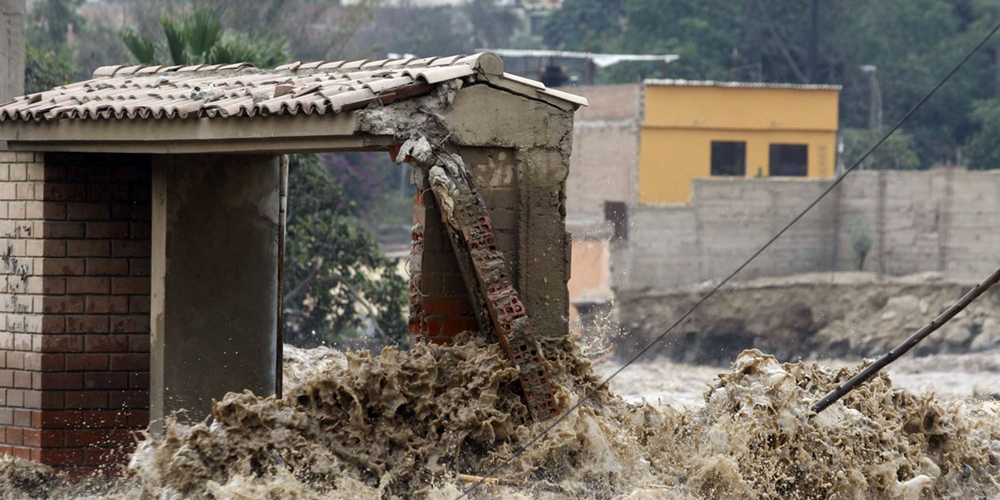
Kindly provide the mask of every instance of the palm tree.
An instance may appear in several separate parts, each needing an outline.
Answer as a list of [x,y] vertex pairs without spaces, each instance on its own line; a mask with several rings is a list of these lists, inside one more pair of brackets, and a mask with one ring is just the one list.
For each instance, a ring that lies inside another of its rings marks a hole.
[[[264,68],[277,66],[287,60],[287,43],[283,38],[265,33],[249,34],[223,30],[217,14],[212,10],[205,8],[198,8],[191,13],[177,18],[162,17],[161,24],[164,34],[166,51],[169,55],[171,63],[177,65],[204,64],[222,64],[248,62]],[[149,38],[131,29],[125,29],[120,36],[132,54],[139,63],[152,65],[159,64],[156,44]]]

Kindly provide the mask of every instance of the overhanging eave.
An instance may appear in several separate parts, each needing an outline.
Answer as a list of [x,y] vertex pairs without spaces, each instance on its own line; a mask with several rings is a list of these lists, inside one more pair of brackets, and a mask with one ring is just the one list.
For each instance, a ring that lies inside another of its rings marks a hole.
[[288,153],[354,149],[384,149],[391,145],[392,137],[373,136],[356,132],[357,114],[352,111],[338,114],[286,115],[263,117],[196,118],[179,120],[139,120],[60,120],[48,122],[32,122],[10,121],[0,122],[0,141],[7,140],[9,150],[24,151],[54,151],[155,153],[198,153],[219,152],[266,153],[281,152]]

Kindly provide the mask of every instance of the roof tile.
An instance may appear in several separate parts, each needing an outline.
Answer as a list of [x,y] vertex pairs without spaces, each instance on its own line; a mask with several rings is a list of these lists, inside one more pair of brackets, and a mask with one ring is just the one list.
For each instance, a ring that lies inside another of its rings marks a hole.
[[110,66],[103,66],[96,69],[94,73],[94,78],[110,76],[114,74],[117,70],[123,67],[123,65],[114,65]]
[[[502,61],[494,55],[488,53],[472,56],[461,56],[372,60],[297,62],[280,66],[273,70],[258,70],[248,63],[204,65],[166,66],[161,65],[105,66],[97,69],[92,79],[17,98],[9,103],[0,103],[0,121],[147,119],[223,118],[237,116],[251,117],[281,114],[315,114],[336,113],[361,108],[377,100],[385,104],[429,92],[435,84],[481,73],[490,75],[499,69],[502,74]],[[544,85],[524,79],[508,77],[544,90]],[[553,96],[576,102],[557,92],[551,92]]]
[[465,57],[464,55],[457,55],[459,56],[442,57],[438,58],[431,62],[428,66],[432,67],[445,66],[453,64],[456,61]]
[[316,61],[302,64],[295,69],[299,70],[304,70],[315,69],[326,63],[328,61]]
[[175,71],[180,72],[195,72],[200,70],[207,65],[184,65],[186,66],[182,66]]
[[348,61],[337,69],[344,70],[352,70],[359,69],[365,64],[372,61],[371,59],[362,60]]
[[341,60],[339,61],[327,62],[320,65],[317,69],[325,70],[329,70],[336,69],[348,61]]
[[140,69],[144,68],[147,66],[140,63],[140,65],[129,66],[125,67],[120,67],[113,72],[112,76],[122,76],[131,75]]

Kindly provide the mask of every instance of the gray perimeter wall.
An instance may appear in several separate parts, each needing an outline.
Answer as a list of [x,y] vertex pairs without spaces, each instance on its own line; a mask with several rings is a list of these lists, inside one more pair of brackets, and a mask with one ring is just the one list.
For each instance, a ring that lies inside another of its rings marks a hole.
[[[707,179],[694,181],[691,206],[634,206],[630,213],[630,240],[614,245],[612,268],[615,287],[621,290],[670,289],[723,279],[831,184],[832,180],[740,179]],[[939,170],[923,172],[887,172],[885,222],[883,230],[885,272],[891,276],[936,271],[953,280],[975,280],[986,276],[1000,264],[1000,173]],[[738,279],[812,272],[857,269],[856,241],[867,236],[873,245],[863,269],[873,271],[878,250],[877,197],[877,172],[856,172],[849,177],[770,248],[739,275]]]

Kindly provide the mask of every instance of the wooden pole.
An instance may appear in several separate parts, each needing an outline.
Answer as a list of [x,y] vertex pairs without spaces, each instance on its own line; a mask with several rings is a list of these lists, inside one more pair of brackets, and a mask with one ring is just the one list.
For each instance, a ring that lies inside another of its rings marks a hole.
[[871,378],[883,368],[905,354],[932,333],[937,330],[965,308],[1000,280],[1000,269],[996,269],[989,277],[974,288],[941,314],[909,337],[901,344],[864,369],[845,383],[836,388],[813,405],[812,410],[818,414],[838,400]]

